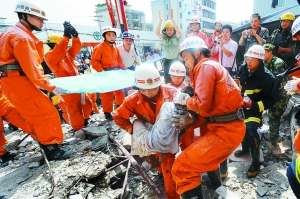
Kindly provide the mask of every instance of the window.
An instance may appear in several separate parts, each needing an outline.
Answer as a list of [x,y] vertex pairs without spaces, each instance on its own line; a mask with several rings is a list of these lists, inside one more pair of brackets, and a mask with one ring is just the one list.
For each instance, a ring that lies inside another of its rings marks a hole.
[[181,8],[181,2],[179,2],[179,8]]
[[209,12],[211,11],[203,10],[203,17],[210,18],[210,19],[214,19],[215,21],[216,17],[215,13]]
[[180,18],[182,18],[182,13],[180,13]]
[[166,8],[168,11],[168,4],[166,4]]
[[278,7],[284,7],[285,5],[285,0],[278,0]]
[[214,9],[216,9],[216,4],[214,2],[207,0],[202,0],[202,4],[207,7]]
[[214,23],[210,23],[210,22],[203,21],[203,28],[210,29],[214,29],[215,27]]

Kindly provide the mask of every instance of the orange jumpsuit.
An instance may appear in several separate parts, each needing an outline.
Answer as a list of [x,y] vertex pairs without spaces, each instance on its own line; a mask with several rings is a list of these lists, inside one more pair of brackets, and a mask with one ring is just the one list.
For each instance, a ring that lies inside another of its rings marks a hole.
[[[62,77],[75,76],[79,75],[78,69],[74,62],[76,56],[80,51],[82,46],[79,37],[75,38],[74,36],[72,39],[72,46],[68,49],[69,38],[65,36],[55,45],[55,47],[47,52],[45,56],[45,60],[48,66],[53,73],[57,77]],[[79,130],[83,128],[85,119],[88,119],[92,110],[92,104],[87,94],[85,94],[85,104],[81,104],[81,94],[77,93],[73,94],[62,95],[64,100],[66,108],[66,112],[69,119],[65,121],[71,125],[74,130]]]
[[0,35],[0,67],[7,64],[18,62],[26,76],[24,76],[18,71],[7,71],[7,77],[1,78],[1,86],[6,96],[11,103],[19,112],[23,117],[26,120],[33,125],[34,131],[40,143],[46,145],[59,143],[63,141],[63,134],[59,114],[48,97],[39,90],[40,87],[50,92],[52,92],[56,87],[51,85],[48,79],[45,75],[41,63],[44,57],[43,42],[39,40],[33,33],[28,30],[25,26],[18,22],[17,24]]
[[[127,69],[123,63],[122,64],[122,59],[119,52],[117,47],[115,45],[111,46],[107,42],[103,42],[99,44],[94,48],[91,60],[92,67],[98,72],[106,71],[110,70],[117,69],[117,68],[125,70]],[[124,97],[124,90],[122,89],[123,90],[118,90],[113,92],[101,93],[101,96],[100,94],[102,104],[103,112],[107,112],[109,113],[113,111],[113,99],[115,94],[115,104],[119,105],[123,103]]]
[[[209,37],[208,42],[208,47],[211,48],[214,46],[214,42],[216,37],[219,36],[221,36],[221,33],[219,34],[218,35],[216,31]],[[217,53],[213,55],[209,58],[212,60],[219,62],[219,54]]]
[[[290,78],[291,80],[293,76],[300,78],[300,70],[298,70],[296,71],[291,73],[290,76]],[[300,65],[300,61],[298,61],[294,64],[294,68],[298,67]]]
[[[201,128],[201,136],[178,156],[174,163],[172,170],[172,176],[176,183],[176,189],[178,194],[182,194],[200,185],[201,183],[201,173],[216,170],[219,166],[239,145],[243,140],[246,130],[244,121],[240,120],[226,123],[208,123],[205,129]],[[194,77],[192,79],[195,90],[195,96],[188,99],[187,104],[188,110],[192,110],[198,113],[202,117],[208,117],[233,113],[243,106],[243,101],[239,89],[233,80],[222,66],[218,63],[205,58],[200,61],[194,69]]]
[[[152,124],[154,124],[161,107],[164,102],[169,102],[173,100],[173,95],[177,93],[177,89],[174,88],[167,85],[161,85],[159,93],[157,99],[155,113],[147,100],[143,98],[141,92],[136,92],[131,95],[126,97],[122,105],[117,109],[114,112],[113,118],[116,124],[131,133],[133,128],[131,123],[129,119],[135,115],[137,118]],[[167,198],[172,199],[179,199],[180,197],[175,190],[175,183],[172,177],[171,173],[171,169],[175,158],[175,154],[169,154],[171,153],[164,154],[158,153],[163,176],[164,176],[164,180]]]
[[97,94],[95,93],[88,93],[88,95],[90,98],[92,102],[92,110],[99,114],[100,112],[100,110],[99,109],[96,100],[97,102]]
[[32,132],[33,130],[33,128],[31,124],[27,122],[26,121],[15,108],[9,101],[6,97],[1,89],[0,87],[0,117],[1,115],[0,122],[0,156],[4,155],[6,152],[2,146],[8,143],[3,134],[4,130],[3,120],[12,124],[20,128],[27,133]]
[[193,32],[187,35],[189,36],[186,37],[195,36],[196,36],[204,40],[207,46],[209,46],[208,39],[206,33],[205,33],[200,30],[195,34],[194,32]]

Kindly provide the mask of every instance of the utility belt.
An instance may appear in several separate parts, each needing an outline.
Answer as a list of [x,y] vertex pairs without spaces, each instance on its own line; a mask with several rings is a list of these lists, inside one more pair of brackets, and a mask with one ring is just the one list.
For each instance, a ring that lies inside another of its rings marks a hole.
[[238,120],[243,120],[245,117],[243,110],[243,108],[239,108],[238,110],[232,113],[216,116],[208,117],[206,118],[207,122],[216,123],[225,123],[232,122]]
[[26,75],[19,64],[17,63],[10,63],[12,64],[8,64],[0,66],[0,78],[8,77],[8,76],[7,72],[14,71],[15,71],[19,72],[20,76],[26,76]]

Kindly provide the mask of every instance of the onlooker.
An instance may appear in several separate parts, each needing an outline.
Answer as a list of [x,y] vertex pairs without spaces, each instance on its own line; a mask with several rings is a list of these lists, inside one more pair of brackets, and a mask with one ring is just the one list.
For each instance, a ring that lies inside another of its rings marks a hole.
[[[267,145],[271,151],[273,155],[278,155],[283,153],[278,145],[279,132],[280,122],[281,117],[286,109],[289,98],[287,94],[283,88],[288,79],[287,75],[282,81],[282,82],[277,94],[277,98],[275,104],[268,110],[269,119],[268,123],[270,128],[270,138],[271,142],[267,142]],[[264,66],[276,77],[279,74],[283,73],[287,68],[287,66],[285,62],[281,59],[275,56],[275,46],[272,44],[264,44],[265,54]]]
[[[211,48],[212,48],[217,45],[218,40],[221,38],[222,28],[222,23],[218,22],[216,22],[215,25],[215,30],[213,34],[212,34],[208,40],[208,47]],[[218,62],[219,60],[219,55],[220,54],[216,53],[210,57],[211,59]]]
[[134,71],[136,66],[141,64],[141,60],[138,53],[136,48],[134,44],[134,36],[130,33],[126,31],[124,33],[123,31],[122,37],[123,43],[118,45],[117,46],[118,49],[122,58],[122,60],[127,69],[132,70]]
[[170,13],[170,20],[166,21],[164,25],[164,29],[160,33],[160,28],[162,23],[163,17],[159,10],[159,19],[160,19],[156,30],[156,34],[161,40],[162,38],[162,44],[164,47],[164,52],[165,60],[163,65],[164,71],[164,75],[165,83],[167,83],[171,82],[171,79],[169,73],[168,74],[169,70],[171,64],[176,61],[180,61],[177,57],[179,50],[180,39],[181,35],[179,27],[178,27],[173,18],[173,11],[171,8]]
[[258,45],[256,44],[262,45],[267,42],[266,41],[266,40],[269,36],[269,32],[267,28],[264,28],[260,26],[261,22],[261,16],[257,13],[256,13],[252,15],[250,19],[251,21],[251,25],[252,29],[242,31],[242,35],[239,41],[239,45],[243,46],[244,44],[245,48],[245,52],[253,45]]
[[238,48],[238,44],[230,38],[231,36],[232,31],[232,27],[229,25],[224,25],[222,28],[222,32],[221,39],[218,40],[218,44],[219,43],[217,46],[212,48],[212,54],[219,54],[219,58],[218,62],[223,66],[224,66],[231,76],[235,76],[237,69],[237,67],[235,59],[236,53]]
[[[274,30],[269,38],[268,37],[267,43],[271,43],[271,44],[275,45],[275,55],[280,58],[289,66],[294,60],[294,52],[296,45],[294,40],[293,42],[291,28],[292,24],[295,19],[295,16],[291,13],[284,13],[280,18],[280,25],[279,29]],[[281,37],[280,41],[276,41],[275,37],[277,36],[275,35],[281,35]]]
[[206,33],[203,32],[200,28],[201,20],[199,16],[195,15],[191,18],[190,22],[192,31],[187,37],[194,36],[200,37],[200,38],[204,40],[207,46],[209,46],[208,43],[208,39]]

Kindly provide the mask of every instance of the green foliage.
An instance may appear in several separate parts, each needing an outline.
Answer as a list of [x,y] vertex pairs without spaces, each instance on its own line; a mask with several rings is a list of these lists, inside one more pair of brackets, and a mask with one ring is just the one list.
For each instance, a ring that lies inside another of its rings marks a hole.
[[94,6],[98,7],[101,7],[106,6],[106,3],[101,3]]

